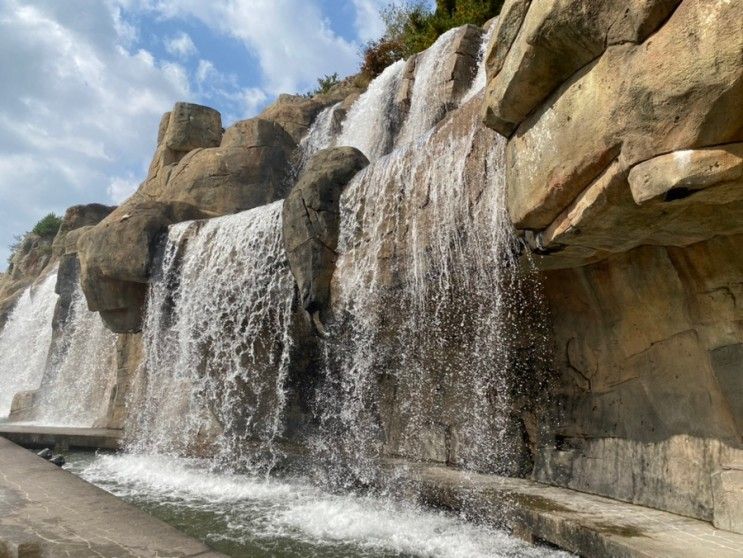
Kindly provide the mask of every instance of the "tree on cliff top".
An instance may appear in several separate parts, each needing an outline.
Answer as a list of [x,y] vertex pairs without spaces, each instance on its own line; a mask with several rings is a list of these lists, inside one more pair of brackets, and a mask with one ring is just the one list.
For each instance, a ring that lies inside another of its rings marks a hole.
[[386,67],[397,60],[405,58],[430,47],[439,36],[450,29],[469,23],[480,26],[500,13],[504,0],[437,0],[436,9],[432,12],[423,0],[404,0],[390,3],[382,12],[382,18],[385,24],[385,32],[381,38],[366,45],[362,72],[372,79]]
[[38,222],[36,223],[31,232],[41,237],[52,237],[56,235],[62,223],[62,218],[53,213],[49,213]]

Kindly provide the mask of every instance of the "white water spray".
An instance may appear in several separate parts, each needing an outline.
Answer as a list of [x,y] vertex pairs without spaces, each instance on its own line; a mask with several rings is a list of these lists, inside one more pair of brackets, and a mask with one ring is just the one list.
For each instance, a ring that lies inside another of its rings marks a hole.
[[234,215],[203,221],[182,223],[171,227],[163,261],[161,275],[151,286],[144,330],[145,359],[134,390],[128,427],[131,451],[140,453],[201,454],[215,456],[218,463],[236,468],[249,467],[271,468],[275,454],[274,440],[281,434],[284,403],[284,383],[291,345],[289,334],[294,286],[285,256],[281,230],[281,201]]
[[40,424],[85,427],[92,427],[96,421],[105,417],[108,403],[108,396],[115,380],[115,335],[105,327],[98,313],[89,311],[82,289],[78,284],[72,299],[70,314],[61,333],[64,342],[50,356],[42,385],[37,394],[33,421]]
[[11,313],[5,326],[0,334],[0,419],[8,416],[14,395],[19,392],[38,388],[43,374],[52,337],[52,329],[51,325],[55,307],[58,297],[55,292],[57,276],[56,270],[39,284],[28,288],[24,291]]
[[394,102],[395,96],[400,86],[405,66],[405,61],[400,60],[389,66],[370,84],[368,90],[358,98],[351,108],[343,125],[342,131],[335,144],[339,146],[349,146],[357,148],[372,161],[387,153],[391,150],[399,118]]
[[402,146],[410,143],[420,138],[442,119],[448,108],[449,100],[441,96],[442,79],[446,65],[450,62],[451,54],[447,55],[452,43],[460,32],[460,28],[454,28],[441,35],[431,47],[419,54],[416,61],[415,76],[410,104],[410,109],[396,142],[396,146]]
[[337,332],[340,340],[329,351],[329,384],[319,406],[326,420],[325,451],[340,460],[343,475],[350,471],[351,482],[374,482],[379,455],[399,455],[454,464],[481,470],[507,472],[511,466],[510,379],[513,374],[513,348],[522,332],[512,324],[513,312],[524,312],[523,288],[514,257],[515,240],[505,211],[503,162],[505,140],[480,125],[478,112],[472,104],[460,118],[470,118],[464,136],[453,122],[371,165],[353,180],[343,195],[336,315],[344,318]]

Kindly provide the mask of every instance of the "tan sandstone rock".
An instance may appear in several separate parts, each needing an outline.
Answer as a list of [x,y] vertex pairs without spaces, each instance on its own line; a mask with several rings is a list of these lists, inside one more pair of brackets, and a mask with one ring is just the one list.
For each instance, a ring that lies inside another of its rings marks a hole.
[[358,172],[369,164],[368,159],[357,149],[350,147],[339,147],[322,150],[312,158],[284,203],[282,216],[284,241],[290,266],[298,287],[304,309],[314,318],[315,326],[322,329],[321,321],[329,310],[331,278],[335,269],[340,221],[339,200],[345,186]]

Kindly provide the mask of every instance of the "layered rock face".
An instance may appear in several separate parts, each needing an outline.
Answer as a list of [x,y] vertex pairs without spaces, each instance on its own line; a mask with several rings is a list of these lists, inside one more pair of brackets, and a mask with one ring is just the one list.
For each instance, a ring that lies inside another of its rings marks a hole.
[[257,119],[239,122],[223,134],[219,113],[210,108],[178,102],[173,111],[164,116],[161,123],[157,149],[147,177],[136,193],[95,228],[83,234],[80,241],[80,253],[82,285],[91,310],[98,311],[111,330],[121,334],[141,331],[142,311],[158,243],[169,224],[238,212],[282,198],[288,190],[289,162],[296,145],[284,129],[273,122]]
[[340,196],[349,181],[370,162],[358,149],[350,147],[324,149],[314,156],[285,201],[283,208],[283,230],[287,256],[300,293],[303,308],[312,317],[316,327],[322,330],[322,322],[330,309],[330,283],[335,270],[340,222]]
[[506,2],[488,56],[488,88],[483,110],[485,123],[509,138],[507,149],[508,206],[511,220],[525,235],[544,274],[545,290],[551,306],[562,415],[552,442],[541,449],[535,473],[538,479],[716,521],[727,528],[743,531],[743,523],[731,519],[731,494],[742,492],[735,471],[741,461],[743,392],[743,338],[741,297],[743,257],[739,247],[743,230],[743,31],[743,4],[721,0],[645,0],[627,3],[611,2],[517,0]]

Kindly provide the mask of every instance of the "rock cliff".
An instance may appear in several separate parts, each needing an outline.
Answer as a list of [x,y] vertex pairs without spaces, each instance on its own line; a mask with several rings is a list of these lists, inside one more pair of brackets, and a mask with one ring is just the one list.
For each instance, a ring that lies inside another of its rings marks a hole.
[[743,430],[743,338],[741,297],[743,257],[739,248],[743,229],[743,35],[743,4],[721,0],[651,0],[599,3],[577,0],[507,0],[487,57],[488,85],[483,110],[485,123],[508,137],[507,168],[508,211],[515,226],[522,231],[544,273],[545,292],[551,306],[561,419],[554,425],[552,442],[541,447],[534,475],[541,480],[707,519],[742,532],[743,518],[728,496],[743,489],[733,472],[740,467]]
[[[231,378],[244,400],[274,420],[277,405],[287,405],[262,441],[262,451],[279,437],[298,446],[321,446],[315,437],[331,439],[337,455],[361,463],[371,454],[519,475],[708,520],[725,529],[743,531],[743,251],[743,3],[727,0],[507,0],[491,29],[467,26],[451,31],[427,51],[396,64],[366,99],[352,80],[316,97],[282,96],[258,117],[222,129],[220,114],[209,108],[180,102],[163,117],[149,173],[137,192],[118,208],[71,209],[55,242],[28,237],[0,286],[3,301],[59,260],[61,305],[54,324],[63,324],[70,283],[79,279],[89,305],[117,336],[115,376],[106,425],[119,429],[129,424],[127,401],[147,349],[142,334],[148,289],[157,281],[168,228],[183,221],[200,220],[171,247],[168,289],[183,288],[177,269],[195,234],[205,243],[208,221],[285,200],[269,217],[283,235],[281,243],[219,247],[233,273],[247,275],[234,260],[263,257],[263,288],[290,267],[295,283],[281,302],[287,317],[257,324],[233,319],[251,310],[234,306],[243,299],[273,315],[276,292],[242,299],[222,284],[223,314],[208,316],[216,335],[203,341],[204,351],[225,340],[225,359],[250,344],[263,377],[287,382],[275,405],[250,394],[271,391],[252,377]],[[220,392],[219,426],[198,432],[200,452],[227,430],[249,430],[245,416],[230,424],[226,393]],[[321,119],[334,142],[310,153],[302,152]],[[161,292],[160,324],[167,327],[177,301]],[[483,35],[491,39],[484,52],[486,78],[478,74],[478,48]],[[248,342],[225,337],[252,328],[260,332]],[[358,142],[358,126],[376,126],[386,124]],[[352,481],[370,481],[358,466]],[[261,219],[243,214],[243,221],[257,227]],[[208,372],[219,380],[221,360]],[[221,270],[208,269],[217,284]]]

